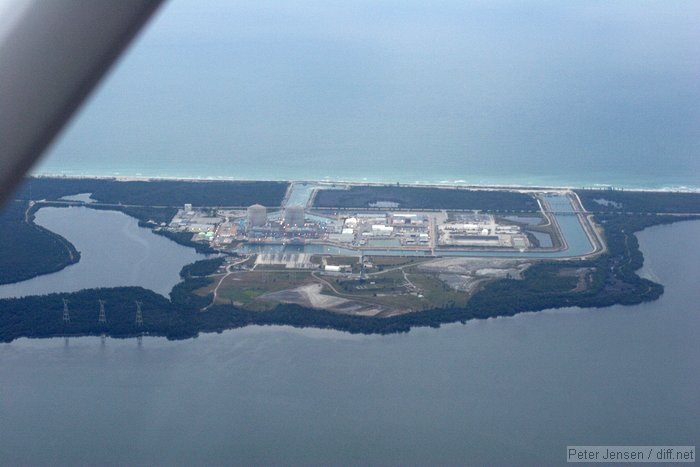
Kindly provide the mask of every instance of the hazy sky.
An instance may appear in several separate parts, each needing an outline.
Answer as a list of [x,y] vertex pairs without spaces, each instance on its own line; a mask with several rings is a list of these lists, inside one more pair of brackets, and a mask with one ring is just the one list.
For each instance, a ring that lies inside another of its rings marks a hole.
[[299,166],[309,167],[312,178],[397,170],[396,179],[422,173],[429,179],[491,177],[510,171],[527,177],[593,173],[592,179],[610,182],[626,178],[648,179],[658,177],[668,183],[700,183],[700,1],[565,1],[387,2],[175,0],[168,3],[51,152],[43,170],[208,174],[260,178],[266,172],[298,179]]

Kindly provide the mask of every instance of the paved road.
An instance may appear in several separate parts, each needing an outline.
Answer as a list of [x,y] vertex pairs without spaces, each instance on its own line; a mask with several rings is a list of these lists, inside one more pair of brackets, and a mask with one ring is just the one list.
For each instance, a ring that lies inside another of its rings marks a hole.
[[226,268],[226,273],[221,277],[213,291],[213,295],[212,302],[201,310],[205,311],[213,305],[215,304],[218,297],[218,291],[221,285],[226,278],[237,271],[231,271],[232,267],[243,263],[251,257],[247,256],[245,258],[239,261],[229,264]]

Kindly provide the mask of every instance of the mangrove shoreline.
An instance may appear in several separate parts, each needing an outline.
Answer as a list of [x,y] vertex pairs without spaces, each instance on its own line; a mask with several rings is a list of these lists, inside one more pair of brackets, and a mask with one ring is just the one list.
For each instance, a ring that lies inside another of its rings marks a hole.
[[[700,194],[593,190],[577,190],[586,208],[604,229],[608,251],[594,258],[582,260],[543,261],[535,264],[525,271],[521,280],[501,279],[490,282],[472,297],[464,307],[440,308],[384,318],[345,315],[283,303],[269,311],[252,311],[229,305],[210,305],[212,296],[203,297],[193,292],[209,284],[208,276],[217,270],[224,258],[207,259],[185,266],[181,272],[182,281],[173,288],[168,299],[142,287],[122,287],[83,290],[76,292],[0,300],[0,342],[9,342],[20,337],[43,338],[63,336],[102,335],[116,337],[148,335],[179,339],[195,337],[201,332],[215,332],[252,325],[282,325],[331,329],[352,333],[383,334],[406,332],[413,328],[505,316],[562,307],[605,307],[617,304],[632,305],[657,299],[663,292],[663,285],[638,276],[636,272],[644,263],[635,233],[652,226],[700,218]],[[33,213],[41,206],[67,206],[59,197],[84,192],[85,185],[68,179],[68,186],[55,179],[50,179],[41,186],[44,202],[30,207],[27,198],[13,203],[4,209],[0,222],[3,234],[19,229],[20,233],[31,232],[42,246],[29,259],[11,246],[21,241],[21,236],[8,236],[0,266],[15,282],[58,270],[79,260],[79,254],[67,240],[33,223]],[[215,185],[221,190],[217,198],[201,190],[201,182],[192,182],[200,186],[192,193],[201,199],[214,200],[216,205],[231,205],[234,191],[245,202],[264,197],[268,205],[281,202],[288,185],[276,183],[257,187],[252,193],[245,192],[250,186],[232,188]],[[155,207],[104,203],[84,204],[89,208],[117,210],[138,219],[140,226],[152,229],[171,218],[175,209],[174,202]],[[128,192],[127,182],[107,181],[103,191],[116,199],[129,195],[131,201],[139,201],[138,195],[150,200],[167,198],[169,190],[183,190],[183,182],[162,185],[155,194],[140,187],[136,194]],[[586,268],[591,271],[584,291],[576,291],[575,276],[565,271]],[[166,234],[169,239],[204,253],[212,252],[188,239]],[[99,300],[107,300],[107,323],[98,323]],[[63,298],[70,302],[70,321],[63,321]],[[136,322],[136,300],[142,303],[143,325]],[[369,199],[367,190],[362,190],[363,204]],[[7,268],[14,263],[26,266],[18,269]],[[33,271],[34,276],[22,272],[10,275],[15,271]],[[27,185],[19,192],[29,196]],[[47,253],[53,262],[42,261]],[[86,179],[91,185],[102,180]],[[407,195],[415,197],[415,189]]]

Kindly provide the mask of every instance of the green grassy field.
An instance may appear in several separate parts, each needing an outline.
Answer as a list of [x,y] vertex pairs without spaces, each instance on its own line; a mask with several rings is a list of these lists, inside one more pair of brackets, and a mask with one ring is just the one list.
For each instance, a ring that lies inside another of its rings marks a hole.
[[[244,271],[230,275],[223,281],[218,291],[218,303],[237,303],[246,308],[256,310],[266,310],[274,307],[274,302],[256,300],[262,295],[272,292],[294,288],[308,283],[312,280],[310,272],[304,271],[272,270],[259,270],[253,271]],[[216,285],[216,281],[208,287],[199,290],[198,294],[205,295],[211,292]]]

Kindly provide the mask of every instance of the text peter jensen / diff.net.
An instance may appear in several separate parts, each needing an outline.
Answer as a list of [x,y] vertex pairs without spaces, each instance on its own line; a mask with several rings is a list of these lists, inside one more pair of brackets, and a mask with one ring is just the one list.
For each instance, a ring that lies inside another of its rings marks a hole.
[[653,463],[658,462],[671,463],[675,462],[682,463],[695,463],[695,446],[567,446],[566,455],[567,462],[584,462],[588,463],[603,462],[630,462],[634,463],[645,462]]

